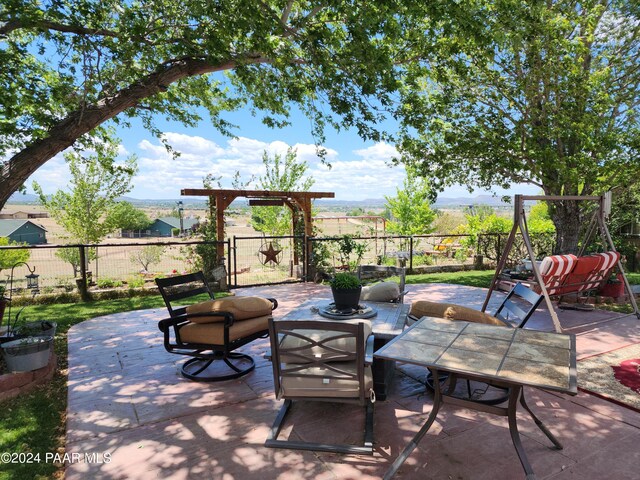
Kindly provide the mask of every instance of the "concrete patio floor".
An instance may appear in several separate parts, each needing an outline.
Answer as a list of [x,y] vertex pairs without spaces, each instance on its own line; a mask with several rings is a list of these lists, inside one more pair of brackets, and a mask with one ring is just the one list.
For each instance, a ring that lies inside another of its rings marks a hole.
[[[375,443],[373,456],[347,456],[335,454],[268,449],[262,446],[281,403],[274,398],[271,366],[262,356],[268,348],[268,339],[258,340],[241,350],[254,355],[256,371],[236,380],[204,384],[188,381],[179,375],[179,366],[185,359],[165,352],[156,322],[166,316],[164,308],[124,313],[95,318],[72,327],[68,332],[69,372],[67,454],[95,455],[93,462],[76,461],[67,466],[66,479],[262,479],[380,479],[396,457],[425,421],[433,403],[423,384],[425,369],[399,365],[389,399],[375,404]],[[527,388],[528,403],[564,445],[564,450],[555,450],[526,414],[519,415],[518,424],[525,448],[538,479],[637,479],[640,462],[640,414],[583,392],[574,397]],[[398,479],[516,479],[525,477],[510,438],[506,419],[446,405],[429,432],[398,472]],[[307,441],[360,441],[364,416],[361,408],[348,405],[307,402],[296,406],[282,435],[291,434]],[[612,319],[611,312],[562,311],[559,315],[564,328],[577,335],[578,358],[640,342],[640,322],[634,315]],[[312,284],[296,284],[236,290],[237,295],[256,294],[278,298],[280,305],[273,315],[279,317],[309,298],[329,298],[329,288]],[[406,302],[422,299],[453,302],[479,308],[486,294],[485,289],[452,285],[410,285]],[[549,314],[541,308],[529,322],[529,328],[553,331]],[[503,294],[495,293],[491,305],[499,304]]]

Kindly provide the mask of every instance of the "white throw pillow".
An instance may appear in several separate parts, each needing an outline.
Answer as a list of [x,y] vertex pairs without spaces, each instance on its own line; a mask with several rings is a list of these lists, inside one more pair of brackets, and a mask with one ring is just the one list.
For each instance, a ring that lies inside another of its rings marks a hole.
[[363,286],[360,298],[361,301],[382,302],[389,302],[397,299],[400,294],[399,285],[394,282],[383,282],[364,287]]

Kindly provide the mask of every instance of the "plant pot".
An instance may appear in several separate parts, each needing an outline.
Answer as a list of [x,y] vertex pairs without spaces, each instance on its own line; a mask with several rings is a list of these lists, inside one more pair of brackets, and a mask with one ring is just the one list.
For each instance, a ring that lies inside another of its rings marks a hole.
[[56,322],[42,321],[38,321],[34,322],[29,322],[22,325],[14,329],[14,337],[49,336],[54,337],[56,332],[57,324]]
[[607,283],[601,288],[600,293],[602,296],[611,297],[619,297],[625,295],[625,286],[623,282],[622,274],[617,274],[617,281],[614,283]]
[[348,311],[352,310],[357,309],[359,302],[362,288],[360,285],[358,288],[350,289],[336,289],[332,287],[333,298],[336,309],[342,311]]
[[44,367],[48,364],[53,343],[53,337],[29,337],[15,340],[1,344],[0,349],[10,372],[25,372],[39,369]]

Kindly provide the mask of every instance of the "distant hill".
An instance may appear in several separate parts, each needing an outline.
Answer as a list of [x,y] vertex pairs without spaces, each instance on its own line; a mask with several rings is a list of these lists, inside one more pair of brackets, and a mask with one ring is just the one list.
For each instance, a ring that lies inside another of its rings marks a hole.
[[[135,206],[144,207],[175,208],[177,201],[182,201],[185,209],[204,209],[206,205],[206,198],[149,199],[140,199],[124,196],[118,200],[129,202]],[[487,205],[495,207],[506,207],[510,205],[501,201],[501,197],[495,197],[491,195],[479,195],[474,197],[438,197],[434,205],[441,208],[474,205]],[[359,207],[364,208],[384,208],[386,201],[382,199],[349,200],[329,199],[320,199],[316,202],[317,206],[323,208],[350,209]],[[11,204],[39,204],[39,196],[31,194],[14,193],[6,203]],[[234,201],[232,207],[239,207],[246,206],[246,199],[242,198]]]

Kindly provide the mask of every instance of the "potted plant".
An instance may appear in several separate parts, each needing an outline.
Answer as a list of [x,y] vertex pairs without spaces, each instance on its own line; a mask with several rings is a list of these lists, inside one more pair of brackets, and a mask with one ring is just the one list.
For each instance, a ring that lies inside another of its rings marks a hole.
[[351,311],[357,309],[358,307],[362,286],[360,279],[352,273],[346,272],[336,273],[330,283],[334,300],[335,308],[340,311]]
[[25,337],[48,336],[54,337],[56,332],[57,323],[44,320],[45,321],[40,321],[28,322],[16,327],[13,332],[14,336],[17,338]]
[[0,344],[0,349],[7,365],[8,370],[12,372],[25,372],[39,369],[44,367],[48,364],[53,343],[53,337],[49,336],[39,336],[22,338]]

